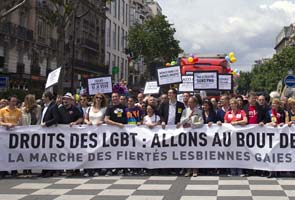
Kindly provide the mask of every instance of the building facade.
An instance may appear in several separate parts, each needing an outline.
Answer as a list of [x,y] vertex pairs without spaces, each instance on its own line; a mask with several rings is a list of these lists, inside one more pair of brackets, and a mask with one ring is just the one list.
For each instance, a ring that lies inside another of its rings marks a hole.
[[77,8],[72,15],[66,28],[65,41],[65,55],[66,65],[64,85],[67,90],[73,90],[73,92],[80,92],[74,90],[87,87],[87,79],[91,77],[104,75],[108,73],[108,69],[105,63],[105,25],[106,21],[105,12],[105,3],[102,1],[89,0],[79,1]]
[[276,39],[276,43],[274,48],[276,51],[276,53],[278,53],[282,51],[286,46],[294,45],[295,43],[294,39],[295,35],[295,27],[292,23],[290,26],[287,26],[283,27],[283,28],[277,36]]
[[128,0],[113,0],[107,3],[106,8],[107,8],[106,12],[105,35],[105,63],[108,67],[108,71],[112,76],[114,82],[117,82],[122,79],[128,80],[128,58],[126,53],[127,43],[127,39],[129,27],[129,23],[130,1]]
[[[30,89],[43,90],[47,74],[52,70],[56,68],[57,40],[56,28],[45,23],[44,14],[47,10],[40,1],[32,0],[28,0],[25,4],[4,18],[0,22],[0,69],[1,77],[8,77],[9,81],[9,88],[13,88],[26,90]],[[2,0],[2,3],[9,8],[13,6],[15,2],[8,0]]]

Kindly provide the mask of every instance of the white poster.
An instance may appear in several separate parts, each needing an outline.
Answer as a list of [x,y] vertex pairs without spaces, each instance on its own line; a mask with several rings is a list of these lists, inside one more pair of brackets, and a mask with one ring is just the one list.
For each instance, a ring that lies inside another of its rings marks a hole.
[[150,81],[146,82],[144,90],[144,94],[159,94],[160,88],[159,86],[158,88],[158,84],[157,81]]
[[175,66],[173,67],[168,67],[157,69],[157,73],[159,86],[164,85],[177,83],[181,83],[182,81],[181,75],[180,66]]
[[228,74],[227,75],[223,74],[219,74],[218,77],[219,84],[218,84],[219,86],[219,90],[223,90],[230,91],[234,88],[231,87],[233,86],[233,81],[232,83],[233,78],[232,75]]
[[59,169],[112,168],[224,168],[242,168],[272,171],[295,171],[295,127],[284,126],[275,128],[266,126],[251,125],[243,126],[233,126],[228,123],[221,126],[215,125],[211,127],[204,125],[200,128],[193,129],[189,128],[176,128],[175,125],[170,125],[163,129],[159,126],[152,129],[145,126],[127,125],[123,128],[105,125],[97,126],[76,126],[62,125],[46,128],[37,125],[18,127],[8,130],[2,127],[0,129],[0,171],[5,171],[27,169]]
[[182,76],[182,82],[183,83],[179,84],[179,92],[192,92],[194,91],[193,84],[193,76]]
[[94,95],[98,93],[112,93],[112,83],[111,76],[107,76],[109,77],[100,77],[88,79],[88,83],[89,95]]
[[214,71],[210,72],[194,72],[194,89],[197,90],[217,90],[218,88],[218,73]]
[[61,70],[61,66],[60,68],[58,68],[48,74],[47,80],[46,82],[45,89],[50,87],[53,86],[53,85],[58,83]]

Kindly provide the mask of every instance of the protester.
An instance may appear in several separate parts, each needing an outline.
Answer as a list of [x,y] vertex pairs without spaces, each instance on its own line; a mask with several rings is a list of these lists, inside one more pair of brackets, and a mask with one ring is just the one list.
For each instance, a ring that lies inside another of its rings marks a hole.
[[5,99],[1,99],[0,102],[0,109],[1,109],[7,106],[8,105],[8,101]]
[[150,128],[151,129],[160,124],[160,116],[156,115],[155,112],[155,108],[153,106],[149,105],[147,107],[147,114],[148,115],[144,116],[143,120],[143,124]]
[[134,105],[140,107],[142,110],[143,108],[143,104],[145,104],[144,99],[144,94],[141,92],[137,94],[137,103]]
[[[57,104],[55,102],[53,99],[54,98],[53,94],[49,91],[43,92],[42,99],[44,103],[44,107],[41,113],[41,126],[44,127],[49,127],[53,125],[57,125],[60,120],[60,117]],[[41,176],[44,177],[50,177],[55,175],[57,176],[61,174],[61,171],[59,170],[42,170]]]
[[83,115],[84,119],[85,118],[87,113],[89,112],[88,97],[86,94],[84,94],[80,96],[80,98],[79,102],[80,102],[77,107],[78,107],[78,108]]
[[220,124],[224,122],[224,117],[226,112],[230,109],[229,104],[229,99],[228,95],[224,94],[225,95],[222,95],[220,99],[221,106],[222,107],[218,109],[217,112],[217,123]]
[[286,113],[282,107],[280,100],[277,98],[273,98],[275,99],[272,99],[271,109],[268,112],[268,114],[271,120],[272,121],[267,124],[274,127],[279,126],[285,125],[283,124],[285,123],[287,114]]
[[160,104],[169,102],[168,95],[164,93],[164,94],[161,95],[160,100]]
[[135,106],[135,98],[131,96],[128,99],[128,106],[125,110],[127,118],[127,122],[128,124],[137,125],[141,125],[142,120],[143,116],[143,114],[140,108],[141,107]]
[[206,99],[203,102],[203,109],[202,114],[204,121],[205,124],[209,124],[207,125],[210,126],[214,123],[216,123],[217,120],[216,113],[214,110],[213,105],[210,100]]
[[[105,122],[106,124],[116,126],[120,128],[123,128],[126,123],[127,125],[127,117],[125,109],[126,111],[126,106],[120,104],[119,99],[119,94],[117,93],[112,93],[112,105],[107,107],[105,118]],[[122,169],[119,169],[115,170],[109,170],[106,172],[106,176],[112,175],[117,173],[119,174],[123,174],[124,170]]]
[[29,94],[25,96],[25,97],[23,105],[21,109],[22,113],[22,125],[33,125],[40,124],[41,116],[41,106],[36,103],[35,96],[31,94]]
[[127,97],[125,95],[121,95],[119,99],[120,104],[126,106],[127,108]]
[[93,98],[93,105],[87,110],[84,122],[89,125],[100,125],[104,123],[104,119],[107,107],[107,104],[105,95],[100,93],[97,93]]
[[[182,113],[181,119],[179,123],[177,123],[177,127],[178,129],[181,124],[184,128],[193,127],[191,128],[196,128],[201,127],[201,126],[204,122],[202,115],[202,109],[201,111],[199,104],[198,106],[198,101],[196,97],[190,97],[188,101],[188,106]],[[188,169],[184,176],[186,176],[187,177],[192,175],[194,177],[198,176],[198,169],[194,168],[195,169]]]
[[270,122],[270,118],[268,114],[268,111],[265,106],[261,106],[257,101],[256,102],[257,96],[255,92],[251,92],[250,94],[249,92],[248,99],[249,102],[246,106],[245,104],[244,110],[246,114],[248,120],[248,124],[258,124],[262,126],[263,125],[269,122]]
[[[238,103],[236,99],[234,98],[233,97],[230,101],[230,106],[231,110],[227,111],[224,117],[224,123],[229,123],[233,125],[246,125],[248,121],[247,118],[246,113],[242,110],[238,108]],[[242,169],[231,168],[230,170],[230,174],[228,175],[235,175],[244,176],[246,175],[242,174]]]
[[295,98],[293,97],[291,97],[288,99],[288,103],[290,108],[287,113],[288,115],[286,119],[286,123],[290,126],[295,123]]
[[[8,99],[8,106],[5,107],[0,110],[0,125],[5,127],[9,130],[18,125],[22,125],[22,112],[16,107],[18,100],[16,96],[10,96]],[[12,170],[11,173],[12,177],[16,177],[18,174],[17,170]],[[0,174],[2,178],[3,177],[8,173],[6,172],[1,172]]]
[[[104,123],[104,120],[107,107],[106,103],[107,104],[105,95],[100,93],[97,93],[93,98],[93,105],[87,110],[85,119],[84,120],[87,125],[94,125],[98,126]],[[84,177],[94,176],[98,176],[100,173],[100,169],[84,169]]]
[[214,97],[210,99],[210,103],[211,102],[213,106],[213,110],[216,112],[218,108],[218,103],[216,99],[216,97],[215,99]]
[[244,104],[243,97],[240,95],[236,96],[236,98],[238,103],[238,107],[239,109],[243,109],[244,108]]
[[[79,124],[82,124],[84,120],[83,115],[76,106],[73,105],[74,99],[74,98],[71,93],[66,93],[63,97],[63,102],[62,106],[59,107],[58,110],[61,117],[59,123],[62,124],[68,124],[71,126]],[[80,175],[80,170],[78,169],[74,170],[66,170],[66,172],[67,176]]]
[[182,95],[182,101],[184,104],[185,108],[189,107],[188,106],[188,101],[190,97],[190,93],[188,92],[184,92]]

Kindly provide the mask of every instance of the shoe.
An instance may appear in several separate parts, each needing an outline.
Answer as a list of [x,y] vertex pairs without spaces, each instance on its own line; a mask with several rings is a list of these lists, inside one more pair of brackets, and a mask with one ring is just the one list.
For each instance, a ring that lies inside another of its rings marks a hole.
[[95,177],[99,176],[99,174],[100,173],[96,172],[92,175]]
[[189,168],[186,173],[185,172],[184,176],[187,177],[191,176],[192,172],[191,168],[190,170]]
[[111,170],[108,170],[105,175],[106,176],[112,176],[113,174]]
[[89,175],[90,174],[86,173],[82,176],[87,177],[89,177]]
[[193,177],[197,177],[198,175],[197,169],[193,169],[193,174],[192,175]]
[[67,171],[66,174],[67,177],[70,177],[74,175],[75,174],[71,171]]
[[267,177],[268,178],[272,178],[273,176],[272,172],[270,171]]

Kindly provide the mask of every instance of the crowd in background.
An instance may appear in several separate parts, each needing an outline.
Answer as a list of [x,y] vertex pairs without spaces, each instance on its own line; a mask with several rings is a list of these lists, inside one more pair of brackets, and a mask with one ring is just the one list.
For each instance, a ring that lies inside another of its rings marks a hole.
[[[223,94],[219,97],[203,98],[200,95],[187,92],[182,93],[182,101],[177,101],[177,89],[171,88],[167,93],[163,93],[159,96],[149,95],[145,95],[141,92],[134,94],[122,94],[115,92],[108,97],[104,94],[99,93],[93,96],[89,96],[85,94],[80,95],[79,99],[75,99],[71,93],[67,93],[63,96],[59,95],[55,96],[49,91],[44,92],[41,100],[36,100],[34,95],[30,94],[26,96],[23,102],[19,101],[15,95],[0,101],[0,124],[8,129],[12,128],[19,125],[39,125],[43,127],[48,127],[59,124],[68,124],[72,126],[80,124],[85,124],[94,126],[98,126],[104,123],[122,128],[127,124],[141,126],[145,126],[152,129],[157,125],[165,130],[166,125],[176,125],[176,128],[182,127],[187,128],[198,128],[202,126],[211,126],[215,124],[222,126],[223,123],[229,123],[234,126],[239,125],[254,124],[274,126],[281,126],[285,124],[292,125],[295,121],[295,98],[291,97],[290,99],[275,97],[271,98],[267,95],[251,92],[247,96]],[[187,176],[197,176],[200,174],[225,174],[229,176],[236,175],[242,176],[251,175],[276,176],[276,173],[251,170],[237,169],[158,169],[149,170],[147,169],[103,169],[103,166],[98,166],[98,169],[70,170],[43,170],[41,176],[46,177],[62,175],[65,172],[67,176],[82,175],[87,176],[110,175],[122,175],[177,174]],[[19,175],[17,171],[1,172],[1,176],[3,177],[9,174],[14,177]],[[28,169],[23,171],[23,175],[28,176],[32,176],[32,171]]]

